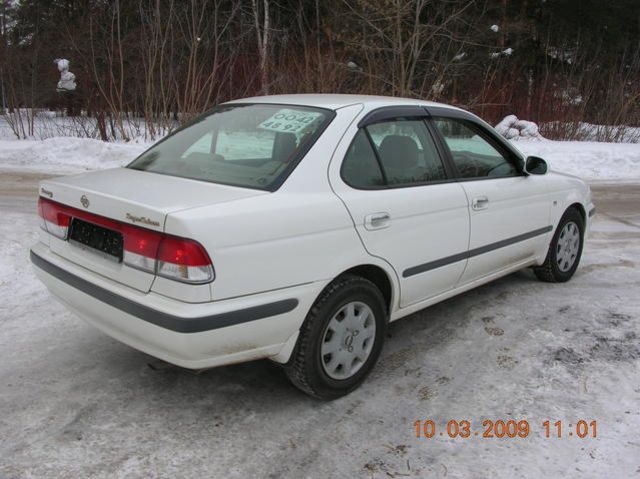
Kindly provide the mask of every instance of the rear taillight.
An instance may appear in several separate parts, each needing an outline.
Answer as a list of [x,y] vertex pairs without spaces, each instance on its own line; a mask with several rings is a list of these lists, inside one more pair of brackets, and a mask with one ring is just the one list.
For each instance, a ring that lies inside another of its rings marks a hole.
[[179,281],[196,284],[210,282],[215,278],[211,260],[202,245],[192,240],[171,236],[137,227],[124,224],[122,229],[124,241],[123,259],[125,264],[160,276]]
[[205,283],[214,279],[211,261],[203,247],[195,241],[174,237],[165,236],[160,243],[157,259],[157,274],[164,277],[192,283]]
[[68,212],[66,207],[57,203],[45,199],[40,197],[38,200],[38,212],[41,219],[41,223],[40,225],[42,229],[59,238],[66,240],[71,217]]
[[128,266],[171,279],[187,283],[198,284],[211,282],[215,277],[212,262],[203,246],[193,240],[177,237],[127,224],[70,207],[39,197],[38,204],[38,212],[41,219],[41,228],[59,238],[63,239],[67,238],[71,218],[75,217],[120,232],[123,237],[123,262]]
[[125,224],[122,224],[121,230],[123,235],[123,259],[124,263],[132,267],[155,274],[156,272],[156,263],[158,248],[163,235],[157,232]]

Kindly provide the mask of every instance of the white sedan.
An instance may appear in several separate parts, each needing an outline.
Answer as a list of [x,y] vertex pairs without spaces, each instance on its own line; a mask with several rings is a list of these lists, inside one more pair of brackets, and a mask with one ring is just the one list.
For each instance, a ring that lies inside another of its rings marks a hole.
[[548,171],[544,159],[524,156],[479,118],[459,108],[412,99],[343,95],[282,95],[236,100],[216,107],[160,141],[126,167],[42,181],[39,191],[40,239],[31,249],[31,260],[40,279],[73,312],[112,337],[149,354],[185,368],[198,369],[263,358],[282,363],[291,382],[311,396],[330,399],[349,393],[363,381],[379,357],[388,323],[460,293],[520,269],[530,266],[542,281],[565,282],[575,273],[594,210],[588,186],[578,178]]

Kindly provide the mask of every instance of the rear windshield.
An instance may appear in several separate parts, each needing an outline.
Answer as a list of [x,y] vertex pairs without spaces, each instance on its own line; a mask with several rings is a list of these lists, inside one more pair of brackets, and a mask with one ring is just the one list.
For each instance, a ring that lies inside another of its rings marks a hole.
[[131,163],[128,168],[224,184],[258,189],[271,190],[278,188],[326,127],[335,114],[329,110],[299,106],[260,104],[237,104],[233,105],[223,105],[195,120],[151,148]]

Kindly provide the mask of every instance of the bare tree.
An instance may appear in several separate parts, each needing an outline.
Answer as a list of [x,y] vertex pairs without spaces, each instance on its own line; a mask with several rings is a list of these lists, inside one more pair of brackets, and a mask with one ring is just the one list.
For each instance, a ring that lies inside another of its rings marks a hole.
[[270,25],[269,0],[263,0],[261,9],[259,0],[251,0],[252,9],[259,56],[259,67],[261,83],[261,87],[264,94],[269,94],[269,83],[268,60],[270,33]]

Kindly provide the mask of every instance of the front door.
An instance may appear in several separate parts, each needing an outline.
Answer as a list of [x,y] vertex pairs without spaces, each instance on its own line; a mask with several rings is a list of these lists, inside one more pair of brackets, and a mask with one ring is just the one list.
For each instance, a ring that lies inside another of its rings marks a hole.
[[468,197],[471,229],[468,264],[461,279],[461,284],[470,282],[513,265],[527,261],[538,255],[548,245],[550,231],[550,207],[545,177],[536,175],[525,176],[517,159],[493,137],[491,133],[480,125],[464,119],[435,117],[433,123],[447,147],[458,178]]

